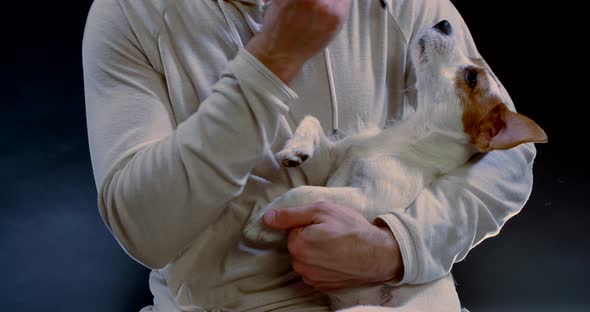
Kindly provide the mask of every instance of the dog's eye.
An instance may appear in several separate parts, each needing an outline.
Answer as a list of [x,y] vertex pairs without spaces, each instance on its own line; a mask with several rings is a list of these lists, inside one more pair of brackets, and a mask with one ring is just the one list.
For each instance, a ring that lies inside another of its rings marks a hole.
[[476,87],[477,83],[478,72],[474,70],[467,70],[464,77],[465,81],[469,87],[473,89],[474,88]]

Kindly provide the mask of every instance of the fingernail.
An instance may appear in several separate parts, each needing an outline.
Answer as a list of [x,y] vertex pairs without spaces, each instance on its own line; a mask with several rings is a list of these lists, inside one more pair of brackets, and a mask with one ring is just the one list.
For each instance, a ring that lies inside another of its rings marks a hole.
[[272,210],[266,213],[265,214],[263,218],[265,223],[268,225],[272,225],[276,219],[276,211],[274,210]]

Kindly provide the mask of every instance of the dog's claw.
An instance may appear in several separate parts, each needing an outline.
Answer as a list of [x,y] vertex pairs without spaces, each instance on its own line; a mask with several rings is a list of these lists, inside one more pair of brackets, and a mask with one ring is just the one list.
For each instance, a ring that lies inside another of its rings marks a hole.
[[301,160],[299,159],[284,159],[282,162],[283,166],[288,167],[296,167],[300,165],[301,164]]
[[277,156],[280,160],[283,166],[288,167],[297,167],[310,158],[310,155],[302,151],[298,151],[294,153],[284,153],[282,152],[277,154]]

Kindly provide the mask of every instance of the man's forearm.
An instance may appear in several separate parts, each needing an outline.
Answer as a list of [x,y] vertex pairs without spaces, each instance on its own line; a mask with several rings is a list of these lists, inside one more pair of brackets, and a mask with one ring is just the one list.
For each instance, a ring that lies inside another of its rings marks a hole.
[[340,29],[342,25],[347,18],[350,11],[352,0],[311,0],[307,1],[289,0],[275,0],[267,7],[263,17],[263,30],[254,36],[246,46],[246,49],[285,83],[290,82],[299,71],[305,62],[326,47]]
[[486,238],[496,235],[508,219],[518,213],[527,200],[532,188],[532,167],[535,151],[533,144],[526,144],[510,150],[490,153],[480,158],[477,162],[468,164],[441,178],[421,193],[412,206],[405,211],[394,211],[379,218],[389,225],[399,243],[404,265],[404,276],[401,283],[418,284],[427,283],[442,277],[451,271],[453,264],[464,259],[470,250]]

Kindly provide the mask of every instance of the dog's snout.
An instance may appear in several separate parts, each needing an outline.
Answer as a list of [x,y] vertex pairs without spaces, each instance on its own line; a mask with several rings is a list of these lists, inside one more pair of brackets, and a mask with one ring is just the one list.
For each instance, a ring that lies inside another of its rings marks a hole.
[[446,20],[443,20],[439,22],[432,28],[438,29],[437,30],[446,35],[450,35],[452,32],[452,27],[450,23]]

